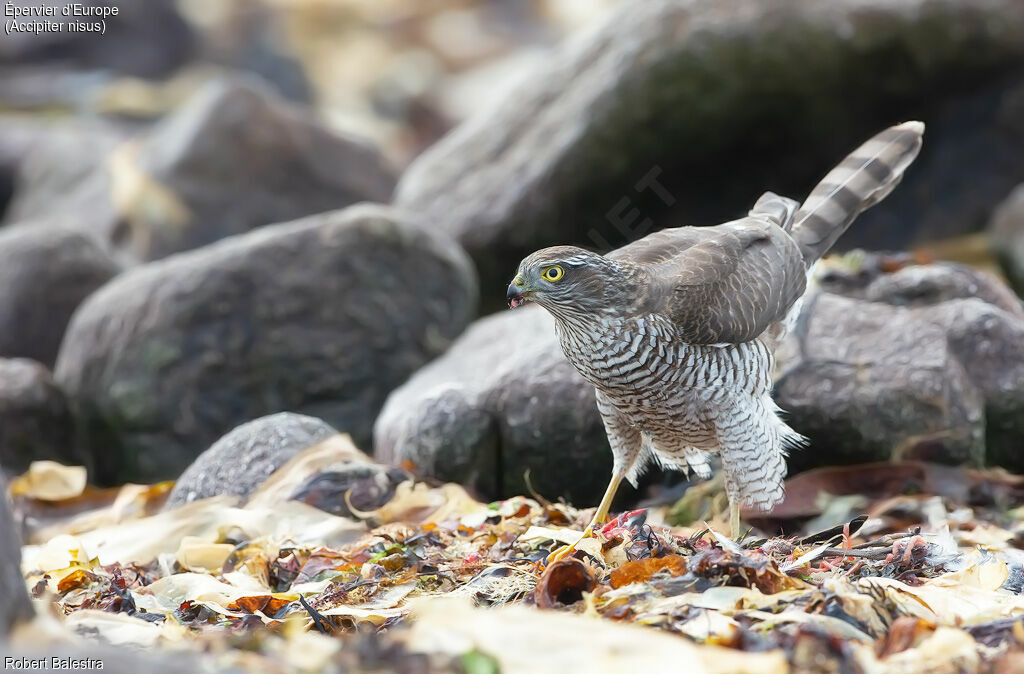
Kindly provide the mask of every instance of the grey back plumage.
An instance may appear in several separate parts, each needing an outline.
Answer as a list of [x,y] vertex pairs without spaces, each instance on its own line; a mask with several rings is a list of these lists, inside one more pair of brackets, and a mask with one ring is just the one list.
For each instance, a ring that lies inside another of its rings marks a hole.
[[799,250],[791,236],[774,223],[753,216],[707,228],[690,227],[664,230],[616,252],[612,258],[642,264],[647,274],[648,289],[646,311],[667,316],[675,324],[680,339],[691,344],[739,343],[755,339],[804,292],[806,276]]
[[762,196],[745,218],[712,227],[683,227],[659,231],[607,255],[611,259],[636,265],[644,273],[647,287],[643,297],[643,310],[669,316],[683,341],[693,344],[741,343],[757,338],[771,325],[781,320],[806,289],[806,270],[832,246],[857,215],[889,194],[920,150],[924,125],[919,122],[909,122],[884,130],[855,150],[826,175],[798,209],[795,201],[769,192]]

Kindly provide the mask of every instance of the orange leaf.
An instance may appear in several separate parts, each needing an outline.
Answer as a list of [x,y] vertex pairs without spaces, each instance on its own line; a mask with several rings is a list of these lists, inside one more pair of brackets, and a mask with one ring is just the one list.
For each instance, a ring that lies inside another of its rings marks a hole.
[[664,570],[673,576],[684,575],[687,570],[686,559],[678,554],[657,558],[649,558],[627,562],[610,574],[610,583],[613,589],[635,583],[648,581],[656,573]]
[[917,617],[901,616],[894,621],[885,635],[876,641],[876,655],[881,659],[893,654],[902,652],[916,646],[923,639],[934,632],[937,627],[933,624]]
[[288,600],[276,598],[268,595],[253,596],[241,597],[227,607],[229,610],[242,611],[253,613],[259,611],[268,616],[272,616],[283,606],[290,603]]
[[77,569],[60,580],[58,584],[58,591],[63,592],[86,585],[90,582],[97,580],[97,576],[83,569]]

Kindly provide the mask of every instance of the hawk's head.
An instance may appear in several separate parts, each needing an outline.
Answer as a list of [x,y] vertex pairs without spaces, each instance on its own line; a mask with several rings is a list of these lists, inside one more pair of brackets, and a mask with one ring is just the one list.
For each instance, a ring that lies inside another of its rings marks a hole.
[[529,301],[535,301],[557,316],[566,312],[587,312],[599,310],[610,305],[611,295],[620,289],[621,265],[605,257],[581,248],[569,246],[557,246],[540,250],[525,258],[519,265],[516,277],[508,287],[507,296],[509,306],[513,308]]

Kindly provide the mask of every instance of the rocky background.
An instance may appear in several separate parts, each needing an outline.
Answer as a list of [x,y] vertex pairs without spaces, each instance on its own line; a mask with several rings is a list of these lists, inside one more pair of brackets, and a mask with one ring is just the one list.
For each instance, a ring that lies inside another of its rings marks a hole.
[[[569,242],[607,251],[664,226],[713,224],[743,214],[765,189],[800,197],[845,153],[880,128],[911,118],[927,122],[924,150],[894,194],[859,219],[837,249],[851,252],[825,265],[798,327],[781,351],[776,396],[810,446],[790,457],[792,473],[816,466],[894,459],[1024,468],[1024,308],[1010,287],[1024,293],[1024,4],[1016,0],[720,0],[522,0],[398,0],[122,1],[106,35],[61,33],[4,36],[0,49],[0,468],[13,476],[41,458],[86,466],[97,485],[178,479],[170,505],[220,493],[246,494],[297,452],[340,430],[382,464],[353,468],[310,488],[351,492],[369,506],[408,473],[462,483],[484,500],[529,492],[582,505],[597,500],[611,462],[591,391],[560,355],[548,316],[535,308],[501,313],[505,285],[521,256],[546,245]],[[623,492],[621,504],[639,499],[680,479],[652,476],[641,494]]]

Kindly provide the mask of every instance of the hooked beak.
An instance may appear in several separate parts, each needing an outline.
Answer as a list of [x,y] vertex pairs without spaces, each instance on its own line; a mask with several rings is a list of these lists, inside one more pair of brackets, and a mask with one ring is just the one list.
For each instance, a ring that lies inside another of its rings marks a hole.
[[524,281],[521,275],[517,275],[513,281],[509,286],[507,292],[507,300],[509,308],[514,308],[522,304],[526,301],[526,296],[527,292],[523,287]]

